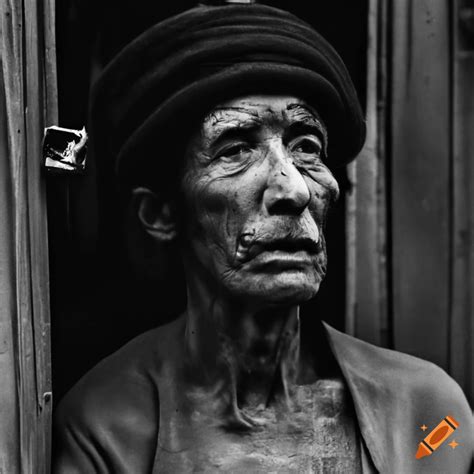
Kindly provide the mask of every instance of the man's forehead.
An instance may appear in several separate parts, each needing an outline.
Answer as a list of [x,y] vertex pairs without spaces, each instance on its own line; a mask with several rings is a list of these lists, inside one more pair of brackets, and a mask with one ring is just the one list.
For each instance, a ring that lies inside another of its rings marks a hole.
[[300,99],[295,97],[279,96],[249,96],[228,101],[217,106],[205,117],[203,125],[206,130],[213,129],[214,133],[219,133],[220,129],[225,129],[230,126],[243,125],[248,124],[249,126],[256,125],[267,120],[272,120],[290,122],[304,122],[325,130],[323,125],[315,109]]

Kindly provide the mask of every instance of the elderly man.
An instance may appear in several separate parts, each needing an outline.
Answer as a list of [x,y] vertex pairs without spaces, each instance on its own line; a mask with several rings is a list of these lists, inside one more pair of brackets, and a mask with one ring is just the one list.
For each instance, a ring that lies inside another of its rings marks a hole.
[[[331,47],[305,23],[284,11],[257,5],[201,6],[156,25],[121,52],[103,73],[94,96],[91,128],[97,160],[114,162],[121,188],[127,190],[142,227],[157,243],[176,241],[181,253],[187,284],[187,309],[174,322],[139,336],[88,373],[65,398],[56,416],[55,473],[234,472],[469,472],[473,431],[470,409],[458,385],[438,367],[413,357],[375,347],[341,333],[322,322],[311,335],[300,331],[299,304],[315,296],[326,271],[324,224],[327,210],[338,195],[338,185],[330,170],[353,159],[363,144],[365,128],[353,87],[343,63]],[[458,438],[465,443],[461,450],[414,458],[423,436],[418,427],[424,423],[432,427],[449,414],[459,423]]]

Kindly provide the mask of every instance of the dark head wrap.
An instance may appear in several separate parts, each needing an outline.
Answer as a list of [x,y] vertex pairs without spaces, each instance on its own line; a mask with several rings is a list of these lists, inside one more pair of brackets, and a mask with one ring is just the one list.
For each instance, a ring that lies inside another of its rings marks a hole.
[[354,87],[342,61],[333,48],[310,26],[290,13],[268,6],[252,4],[248,5],[199,6],[155,25],[140,36],[119,53],[104,70],[96,85],[93,95],[90,130],[98,161],[108,158],[114,164],[121,183],[126,185],[143,184],[144,174],[150,176],[150,164],[171,180],[167,172],[172,165],[176,167],[186,141],[188,128],[220,102],[248,94],[288,94],[305,100],[316,109],[328,129],[328,165],[332,168],[349,162],[361,150],[365,137],[365,125]]

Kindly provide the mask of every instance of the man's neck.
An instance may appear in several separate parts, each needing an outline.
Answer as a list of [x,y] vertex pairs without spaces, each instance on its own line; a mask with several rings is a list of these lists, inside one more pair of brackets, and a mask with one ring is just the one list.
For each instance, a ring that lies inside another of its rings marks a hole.
[[207,382],[216,385],[222,383],[236,408],[261,405],[266,406],[272,403],[287,405],[291,404],[291,395],[288,389],[298,376],[300,361],[299,307],[297,305],[265,308],[254,304],[246,304],[210,290],[203,280],[188,275],[188,304],[186,312],[186,345],[191,363]]

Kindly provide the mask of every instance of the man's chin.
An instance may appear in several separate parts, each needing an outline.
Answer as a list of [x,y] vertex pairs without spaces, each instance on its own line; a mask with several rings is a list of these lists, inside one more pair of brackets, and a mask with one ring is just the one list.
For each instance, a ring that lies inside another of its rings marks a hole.
[[308,276],[299,272],[285,272],[279,275],[262,275],[250,277],[236,288],[233,289],[232,293],[237,294],[239,298],[247,299],[254,301],[260,305],[288,305],[304,303],[314,297],[318,291],[322,279],[319,275],[308,278]]

